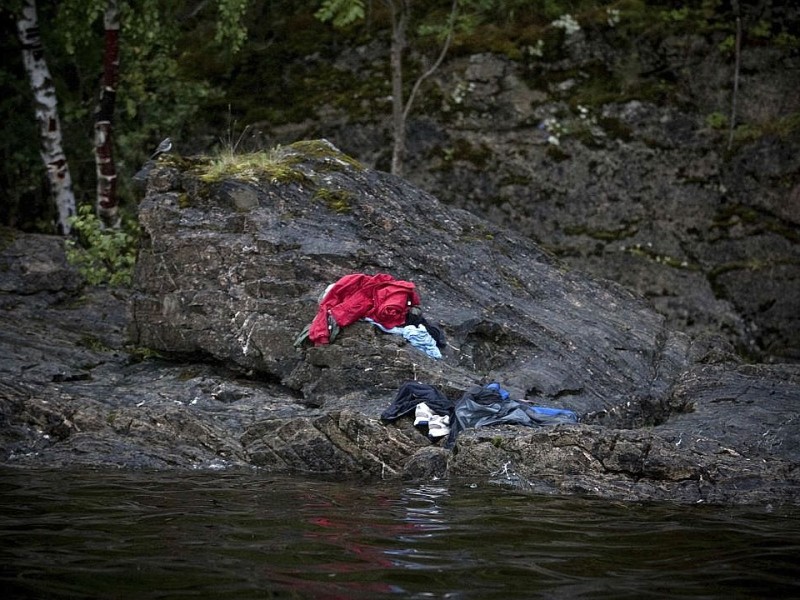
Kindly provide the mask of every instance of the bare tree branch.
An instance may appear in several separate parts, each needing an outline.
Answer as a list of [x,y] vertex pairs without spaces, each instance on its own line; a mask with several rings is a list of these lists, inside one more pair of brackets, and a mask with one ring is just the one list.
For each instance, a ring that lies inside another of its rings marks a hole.
[[416,95],[423,81],[429,77],[439,68],[445,57],[451,43],[455,27],[455,21],[458,5],[458,0],[453,0],[448,23],[447,35],[443,46],[437,59],[431,67],[417,79],[407,100],[403,116],[403,120],[407,119],[409,113]]

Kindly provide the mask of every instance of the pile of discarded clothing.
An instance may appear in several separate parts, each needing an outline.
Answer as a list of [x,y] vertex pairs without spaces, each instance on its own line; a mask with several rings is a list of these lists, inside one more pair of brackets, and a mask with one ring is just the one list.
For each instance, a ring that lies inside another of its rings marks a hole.
[[454,446],[457,437],[463,429],[502,424],[513,424],[532,427],[565,423],[575,423],[579,421],[577,414],[570,410],[537,406],[510,398],[510,394],[497,383],[493,383],[467,391],[457,402],[449,399],[439,390],[429,385],[408,381],[400,387],[392,403],[380,416],[384,421],[391,422],[414,412],[414,425],[424,430],[433,441],[446,438],[444,446],[449,449]]
[[327,287],[320,298],[318,311],[312,322],[306,327],[297,340],[297,346],[307,339],[317,346],[331,343],[342,328],[361,320],[371,323],[383,332],[402,336],[412,345],[433,358],[442,358],[441,350],[446,344],[445,336],[440,327],[429,323],[422,315],[420,298],[414,283],[397,279],[387,274],[368,275],[361,273],[354,273],[343,277]]

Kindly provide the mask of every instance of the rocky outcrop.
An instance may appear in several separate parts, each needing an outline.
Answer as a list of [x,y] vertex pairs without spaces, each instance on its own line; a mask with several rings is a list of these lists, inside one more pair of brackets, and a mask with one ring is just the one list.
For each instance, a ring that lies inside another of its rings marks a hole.
[[[131,335],[137,344],[164,351],[203,354],[234,367],[255,372],[288,386],[308,405],[329,407],[349,402],[351,393],[384,397],[410,378],[459,392],[483,378],[501,381],[518,395],[532,400],[551,401],[582,412],[608,410],[624,398],[660,395],[688,363],[689,339],[670,330],[646,302],[623,289],[570,272],[531,242],[462,211],[450,209],[400,179],[360,167],[323,141],[290,146],[279,161],[292,165],[297,181],[262,185],[228,180],[207,184],[178,167],[165,167],[155,175],[156,185],[140,206],[140,221],[146,237],[138,258]],[[355,324],[330,346],[298,351],[293,342],[316,313],[318,298],[328,284],[351,272],[389,272],[397,278],[414,281],[422,294],[424,313],[441,322],[450,337],[445,361],[437,361],[374,332],[368,324]]]
[[[800,410],[800,370],[793,366],[740,365],[723,339],[692,338],[671,329],[644,299],[617,285],[574,272],[527,239],[466,212],[445,205],[401,179],[363,167],[325,141],[296,143],[261,158],[261,165],[235,176],[211,175],[210,159],[168,158],[153,167],[139,212],[142,240],[131,297],[116,297],[108,290],[88,290],[85,302],[43,299],[35,309],[14,286],[3,286],[4,312],[2,410],[2,461],[8,465],[73,464],[189,468],[256,467],[271,471],[388,477],[478,476],[537,492],[590,494],[609,498],[723,502],[797,502],[798,414]],[[416,283],[426,318],[441,325],[449,341],[442,360],[432,359],[397,336],[387,335],[361,321],[345,328],[330,346],[297,345],[297,336],[315,315],[319,296],[328,284],[351,272],[385,272]],[[389,425],[378,419],[402,383],[413,380],[433,385],[455,399],[475,385],[497,380],[519,400],[577,411],[582,423],[533,429],[513,426],[479,428],[462,433],[451,451],[433,443],[405,418]],[[129,300],[129,316],[119,310]]]
[[[406,178],[446,203],[463,208],[536,241],[572,267],[621,284],[649,298],[671,327],[695,335],[719,331],[749,360],[781,362],[800,361],[800,213],[800,138],[796,125],[800,104],[796,92],[800,67],[797,51],[753,40],[744,41],[738,90],[735,143],[730,147],[728,131],[735,63],[732,54],[720,51],[725,32],[664,36],[651,30],[632,41],[604,22],[574,32],[559,47],[557,61],[524,52],[517,58],[488,53],[454,56],[443,64],[409,118]],[[391,134],[386,119],[338,104],[319,109],[319,118],[268,129],[274,141],[287,142],[309,134],[322,135],[365,163],[387,169]],[[339,56],[336,68],[362,76],[389,51],[373,44]],[[797,9],[786,7],[783,24],[797,23]],[[374,112],[384,110],[376,99]]]

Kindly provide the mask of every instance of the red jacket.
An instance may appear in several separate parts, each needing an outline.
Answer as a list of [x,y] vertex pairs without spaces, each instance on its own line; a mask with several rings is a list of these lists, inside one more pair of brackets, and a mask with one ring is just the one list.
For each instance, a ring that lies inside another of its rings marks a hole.
[[327,320],[329,313],[340,327],[345,327],[360,319],[368,317],[387,328],[397,327],[404,324],[410,307],[420,305],[420,299],[412,282],[397,280],[387,274],[377,274],[373,276],[357,273],[342,277],[330,288],[320,303],[320,307],[309,329],[309,339],[316,345],[329,344],[329,334]]

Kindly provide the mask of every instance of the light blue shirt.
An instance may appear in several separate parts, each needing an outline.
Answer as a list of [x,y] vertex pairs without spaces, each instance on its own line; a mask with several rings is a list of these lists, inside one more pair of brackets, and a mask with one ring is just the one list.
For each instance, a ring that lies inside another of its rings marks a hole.
[[434,339],[423,325],[407,325],[402,327],[386,328],[382,325],[369,318],[365,318],[364,320],[371,323],[383,331],[387,333],[403,336],[411,345],[421,350],[433,359],[441,359],[442,355]]

